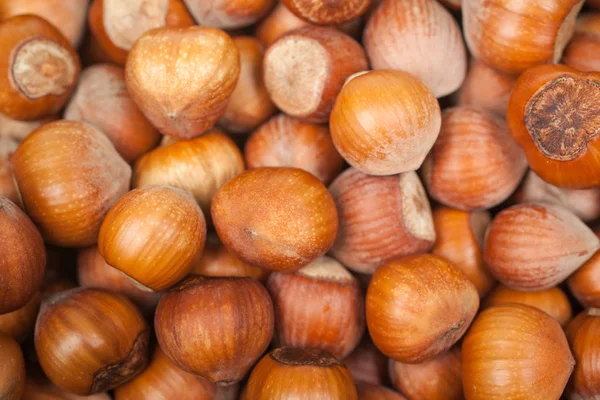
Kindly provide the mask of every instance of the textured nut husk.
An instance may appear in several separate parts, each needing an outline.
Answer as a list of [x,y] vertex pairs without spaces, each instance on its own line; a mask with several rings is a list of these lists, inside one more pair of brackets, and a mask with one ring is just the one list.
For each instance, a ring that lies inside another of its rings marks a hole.
[[467,400],[487,400],[520,399],[539,400],[558,399],[561,395],[574,366],[574,360],[562,329],[558,323],[547,314],[535,308],[518,304],[492,307],[481,312],[475,320],[464,339],[462,347],[462,366],[463,388]]
[[395,176],[380,177],[367,175],[351,167],[341,174],[329,188],[338,208],[340,225],[338,235],[334,246],[331,251],[334,256],[346,266],[356,272],[372,274],[380,266],[390,260],[405,256],[424,253],[430,250],[436,240],[436,236],[430,206],[424,189],[416,172],[408,172]]
[[131,98],[127,90],[123,69],[118,66],[107,64],[89,66],[82,72],[78,86],[65,111],[64,119],[82,121],[95,126],[108,136],[119,154],[128,162],[133,162],[140,156],[158,145],[161,136],[141,112]]
[[247,171],[237,176],[221,187],[213,199],[211,212],[216,231],[226,248],[243,261],[251,265],[274,271],[292,271],[297,270],[326,253],[334,243],[338,227],[338,214],[332,197],[325,187],[317,178],[305,171],[293,168],[269,168],[265,167]]
[[14,119],[25,120],[35,120],[55,114],[63,107],[76,85],[80,69],[80,62],[77,54],[68,41],[53,25],[42,18],[34,15],[19,15],[0,22],[0,43],[5,50],[0,58],[0,112]]
[[227,386],[240,381],[267,348],[273,335],[274,323],[273,305],[266,289],[257,281],[251,278],[208,278],[197,276],[191,276],[174,287],[162,296],[155,314],[155,328],[158,341],[164,352],[175,365],[190,373],[201,376],[221,386]]
[[274,272],[270,276],[266,285],[273,300],[275,313],[275,341],[280,346],[302,348],[315,348],[325,350],[338,359],[343,359],[357,346],[365,330],[364,303],[364,296],[357,279],[337,261],[329,257],[324,256],[293,273]]
[[574,68],[581,71],[600,71],[600,14],[596,13],[584,13],[578,19],[574,35],[568,46],[565,50],[563,57],[563,63],[570,67]]
[[433,219],[436,232],[436,240],[431,252],[450,261],[462,271],[476,287],[481,298],[483,298],[495,284],[495,279],[489,271],[483,260],[483,246],[485,233],[491,221],[490,213],[486,211],[480,211],[470,212],[443,207],[439,207],[433,211]]
[[98,248],[106,263],[127,275],[136,282],[154,291],[161,291],[173,285],[190,272],[194,258],[202,252],[206,238],[206,223],[201,210],[190,194],[180,189],[167,186],[148,185],[133,190],[123,196],[107,214],[100,231],[98,243]]
[[245,263],[236,257],[223,246],[215,235],[213,236],[208,236],[204,250],[201,256],[193,262],[192,273],[198,275],[209,277],[248,277],[263,281],[269,276],[269,272],[260,268],[249,265]]
[[44,301],[37,319],[35,331],[35,347],[38,359],[45,373],[53,383],[63,390],[81,395],[88,395],[112,389],[133,378],[145,368],[148,358],[149,329],[140,312],[130,300],[119,294],[98,289],[78,288],[57,294]]
[[59,29],[64,36],[68,39],[73,47],[77,48],[83,37],[85,26],[88,3],[88,0],[29,0],[25,1],[17,0],[4,0],[0,5],[0,21],[17,15],[30,14],[36,15],[45,19]]
[[[514,139],[524,149],[530,168],[545,181],[560,187],[574,189],[584,189],[600,186],[600,159],[598,155],[600,151],[600,122],[598,104],[600,96],[600,72],[581,72],[562,65],[545,65],[529,69],[519,77],[511,95],[507,116],[508,126]],[[554,110],[570,110],[567,112],[558,112]]]
[[418,364],[405,364],[394,360],[390,360],[389,367],[392,384],[396,389],[412,400],[460,400],[464,399],[463,395],[461,375],[461,352],[459,347],[454,347],[448,351],[439,355],[434,359]]
[[576,215],[585,222],[592,221],[600,217],[600,188],[585,189],[581,190],[560,188],[552,185],[542,179],[534,172],[530,171],[523,182],[515,197],[516,203],[523,203],[534,202],[551,204],[564,207]]
[[98,129],[85,123],[74,121],[57,121],[42,126],[28,136],[21,144],[11,158],[14,175],[23,203],[28,214],[38,227],[46,242],[64,247],[79,247],[91,245],[97,241],[100,226],[107,212],[120,197],[128,191],[131,174],[131,168],[118,154],[109,139]]
[[0,397],[4,400],[21,400],[24,390],[26,376],[25,363],[23,355],[18,343],[11,337],[6,335],[0,334],[0,358],[3,362],[0,362]]
[[360,381],[356,383],[358,395],[358,400],[404,400],[407,399],[398,393],[387,388],[386,387]]
[[[297,29],[282,36],[266,50],[264,61],[264,84],[271,98],[277,107],[290,116],[314,123],[325,123],[329,121],[329,117],[337,96],[346,81],[351,75],[368,69],[367,57],[361,45],[349,36],[332,27],[319,27],[311,25]],[[311,66],[308,70],[307,65]]]
[[242,36],[232,38],[240,54],[240,73],[237,84],[229,100],[224,113],[219,122],[220,126],[232,133],[243,133],[251,131],[256,128],[277,111],[271,100],[264,84],[263,71],[264,45],[257,39],[250,36]]
[[33,379],[27,379],[25,386],[25,391],[22,400],[111,400],[111,396],[106,393],[100,393],[88,396],[80,396],[72,393],[64,392],[52,384],[40,383],[35,382]]
[[233,400],[237,391],[235,386],[228,388],[221,388],[200,377],[188,373],[175,366],[158,346],[149,365],[140,375],[128,382],[118,387],[115,391],[115,400],[163,399],[174,398],[181,400]]
[[527,163],[524,153],[512,139],[503,120],[488,112],[469,106],[463,106],[449,109],[443,113],[441,130],[438,139],[423,164],[422,173],[424,183],[430,195],[436,200],[448,206],[466,210],[478,210],[491,208],[503,202],[514,192],[527,170]]
[[245,399],[249,400],[294,399],[301,400],[318,399],[341,400],[358,400],[356,388],[349,371],[334,357],[323,350],[286,348],[276,349],[264,356],[252,371],[246,388]]
[[188,28],[164,28],[150,31],[137,40],[129,55],[125,70],[127,86],[131,96],[145,115],[161,133],[181,139],[190,139],[203,133],[212,127],[224,113],[229,99],[236,86],[240,70],[240,60],[239,53],[232,39],[224,32],[214,28],[193,26]]
[[46,255],[41,235],[27,215],[16,205],[4,197],[0,197],[0,251],[0,269],[2,273],[0,281],[0,315],[15,311],[24,306],[33,298],[41,286],[46,264]]
[[132,180],[132,187],[136,188],[145,185],[167,185],[179,188],[191,193],[206,216],[210,216],[210,207],[212,199],[219,188],[235,176],[244,171],[244,160],[241,152],[234,142],[226,135],[214,130],[195,139],[176,142],[166,146],[162,146],[142,156],[134,166]]
[[[183,28],[195,25],[192,17],[186,8],[182,0],[139,0],[123,2],[112,0],[105,5],[105,0],[93,0],[90,6],[88,16],[88,23],[94,42],[102,53],[111,61],[119,65],[125,65],[131,44],[143,33],[153,27],[159,28],[164,27]],[[119,35],[121,47],[113,42],[111,38],[118,34],[114,31],[115,25],[120,27],[126,34],[126,36]],[[111,9],[120,13],[111,17],[103,12],[108,5]],[[149,16],[145,10],[147,6],[152,10]],[[108,21],[110,28],[106,29]],[[107,30],[112,30],[111,35]],[[131,25],[132,21],[136,21]]]
[[36,293],[30,301],[20,308],[12,312],[0,314],[0,333],[13,337],[17,341],[21,342],[33,331],[39,308],[41,299],[39,293]]
[[440,133],[441,115],[439,104],[433,93],[417,78],[403,71],[378,70],[351,77],[338,96],[330,118],[330,126],[333,142],[340,153],[348,163],[365,173],[372,175],[391,175],[418,169]]
[[306,122],[280,114],[259,127],[249,138],[245,145],[244,154],[248,168],[269,167],[292,167],[299,168],[311,173],[318,178],[325,184],[329,184],[342,170],[344,166],[344,161],[333,144],[328,127],[324,125],[319,125]]
[[235,29],[250,26],[259,20],[268,13],[275,3],[275,0],[184,0],[187,7],[199,25],[208,26],[224,29]]
[[419,363],[429,360],[446,351],[462,337],[476,314],[479,304],[479,298],[476,288],[458,268],[440,257],[427,255],[413,256],[389,262],[378,269],[373,276],[366,295],[366,318],[369,332],[374,343],[385,355],[404,363]]
[[363,337],[363,341],[359,345],[350,355],[343,360],[344,365],[348,368],[355,382],[363,382],[375,385],[386,385],[388,382],[388,360],[376,347],[368,337]]
[[564,49],[574,32],[575,20],[583,4],[584,0],[545,0],[515,4],[508,0],[501,0],[493,2],[483,2],[479,0],[463,0],[462,9],[464,34],[468,47],[474,56],[495,69],[512,74],[518,74],[532,66],[559,61]]
[[482,309],[488,308],[494,306],[510,304],[514,303],[527,305],[542,310],[555,319],[563,328],[572,319],[572,309],[568,298],[564,291],[558,287],[554,287],[542,290],[525,292],[512,289],[504,285],[498,285],[485,299],[482,305]]
[[160,294],[142,289],[123,273],[107,264],[98,249],[97,244],[79,251],[77,257],[77,278],[78,282],[81,287],[89,287],[110,290],[121,294],[125,296],[135,303],[145,314],[151,313],[157,304],[160,297]]
[[417,77],[432,90],[437,97],[442,97],[456,91],[464,81],[467,69],[466,51],[459,26],[450,13],[438,1],[422,0],[411,0],[397,1],[387,0],[375,11],[368,21],[363,38],[364,45],[373,69],[386,69],[403,70]]
[[355,19],[365,13],[371,4],[371,0],[283,0],[283,3],[296,15],[313,24],[326,25],[338,25]]
[[600,394],[600,371],[597,360],[600,355],[600,310],[595,308],[588,308],[580,313],[566,328],[566,333],[575,361],[575,366],[565,393],[566,397],[574,400],[585,399],[596,399]]
[[[600,252],[596,252],[588,261],[569,278],[568,285],[571,292],[584,307],[600,307]],[[595,234],[600,237],[600,230],[596,229]]]
[[550,288],[563,281],[593,256],[600,246],[600,241],[588,227],[572,213],[560,207],[549,205],[532,203],[513,206],[502,211],[495,217],[488,231],[484,249],[484,259],[490,271],[500,282],[514,289],[534,291]]
[[495,70],[479,60],[473,58],[470,63],[464,82],[458,92],[458,104],[476,106],[484,109],[503,117],[506,115],[510,95],[516,79],[510,75]]

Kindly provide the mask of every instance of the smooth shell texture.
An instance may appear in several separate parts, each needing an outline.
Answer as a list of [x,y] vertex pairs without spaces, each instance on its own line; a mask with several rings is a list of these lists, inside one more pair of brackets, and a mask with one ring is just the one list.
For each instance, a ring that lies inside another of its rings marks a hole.
[[107,264],[95,245],[79,251],[77,257],[77,279],[80,286],[104,289],[123,294],[136,304],[145,314],[153,311],[160,297],[160,294],[142,289],[123,273]]
[[[20,198],[14,181],[11,163],[10,162],[10,158],[19,145],[18,141],[13,139],[0,136],[0,195],[6,198],[16,204],[20,204]],[[1,126],[1,119],[0,122],[0,130]]]
[[564,280],[590,258],[600,246],[600,241],[592,231],[573,214],[565,209],[556,206],[531,203],[533,204],[517,205],[503,210],[493,220],[488,231],[484,249],[484,259],[493,275],[502,283],[516,290],[540,290],[552,287]]
[[259,20],[271,9],[275,2],[274,0],[184,0],[185,4],[192,14],[199,25],[210,26],[225,29],[231,29],[242,28],[251,25]]
[[583,73],[563,65],[547,65],[530,69],[520,76],[511,95],[507,116],[508,125],[512,135],[516,141],[524,150],[531,169],[544,180],[556,186],[574,189],[585,189],[600,185],[600,120],[600,108],[598,104],[600,97],[600,72]]
[[273,299],[276,323],[275,327],[276,331],[275,338],[277,344],[285,347],[316,348],[325,350],[339,359],[343,359],[357,346],[364,332],[365,327],[364,312],[364,296],[357,279],[338,262],[330,257],[321,257],[294,273],[275,272],[271,274],[266,285]]
[[191,140],[178,141],[169,145],[160,147],[142,156],[134,166],[132,181],[132,186],[136,188],[145,185],[167,185],[179,188],[191,193],[205,215],[209,216],[211,201],[218,189],[235,176],[244,171],[244,162],[242,154],[234,142],[226,135],[215,130]]
[[371,0],[283,0],[283,3],[293,12],[298,16],[313,24],[330,25],[338,25],[353,20],[366,12],[371,3]]
[[0,43],[5,50],[0,58],[0,112],[15,119],[26,120],[40,119],[58,112],[69,98],[76,84],[80,68],[79,58],[67,39],[51,24],[41,17],[30,15],[19,15],[0,22]]
[[118,154],[109,139],[98,129],[85,123],[74,121],[57,121],[42,126],[28,136],[19,147],[11,159],[15,178],[27,213],[39,228],[46,242],[64,247],[81,247],[93,244],[97,241],[101,224],[107,212],[120,197],[128,191],[131,174],[131,168]]
[[600,217],[600,188],[585,189],[581,190],[560,188],[546,182],[531,170],[527,175],[516,195],[516,202],[523,203],[534,202],[552,204],[563,207],[572,212],[585,222],[592,221]]
[[356,382],[357,391],[359,400],[405,400],[405,397],[383,386],[381,386],[363,382]]
[[145,115],[161,133],[183,139],[188,139],[200,135],[212,127],[224,113],[229,99],[236,86],[240,70],[240,62],[239,53],[232,39],[224,32],[214,28],[193,26],[188,28],[166,28],[150,31],[137,40],[128,57],[126,68],[126,80],[129,93]]
[[467,400],[496,400],[515,399],[540,400],[559,399],[570,375],[575,362],[562,329],[558,323],[547,314],[539,310],[525,305],[515,304],[493,307],[481,312],[473,323],[463,342],[462,349],[462,366],[463,388]]
[[470,106],[464,106],[444,110],[440,134],[431,151],[423,164],[422,172],[423,180],[431,197],[448,206],[468,210],[489,209],[503,202],[514,192],[526,172],[527,162],[523,152],[512,139],[504,121],[492,114]]
[[41,235],[27,215],[16,205],[4,197],[0,197],[0,257],[0,315],[15,311],[24,306],[32,299],[41,286],[46,264],[46,253]]
[[272,302],[266,289],[257,281],[251,278],[206,278],[198,276],[192,276],[183,281],[162,296],[155,314],[155,328],[158,341],[165,354],[179,367],[191,373],[204,377],[215,383],[224,386],[239,382],[267,348],[272,338],[274,327],[274,318]]
[[487,308],[493,306],[511,304],[511,303],[522,304],[537,308],[545,312],[558,321],[560,325],[564,327],[571,319],[572,315],[572,311],[569,299],[565,293],[558,287],[543,290],[526,292],[515,290],[503,285],[498,285],[485,299],[481,308]]
[[11,336],[16,340],[20,342],[24,340],[33,330],[39,309],[40,305],[40,296],[37,292],[30,301],[22,307],[12,312],[0,314],[0,333]]
[[[568,285],[571,292],[577,299],[580,303],[586,307],[600,307],[600,252],[597,251],[590,259],[569,278]],[[600,230],[596,229],[595,234],[600,237]]]
[[158,346],[149,365],[142,373],[132,380],[122,385],[115,390],[115,400],[133,400],[146,399],[165,400],[171,398],[175,398],[179,400],[225,400],[225,398],[219,396],[220,389],[215,385],[204,379],[188,373],[175,366]]
[[483,260],[483,245],[485,233],[491,221],[490,213],[486,211],[480,211],[470,212],[443,207],[439,207],[433,211],[433,219],[437,238],[432,250],[432,254],[445,258],[461,269],[477,289],[481,298],[485,296],[494,285],[495,280],[489,271]]
[[468,47],[473,55],[495,69],[516,75],[530,67],[545,63],[558,62],[566,45],[573,34],[576,18],[583,4],[583,0],[544,0],[524,2],[516,2],[509,0],[486,1],[482,0],[463,0],[462,9],[464,34]]
[[368,335],[364,335],[362,341],[359,345],[350,355],[343,360],[344,365],[349,369],[355,382],[362,382],[369,383],[373,385],[383,385],[388,383],[388,360],[376,347],[368,338]]
[[405,364],[392,360],[389,361],[390,376],[392,381],[392,385],[411,400],[464,400],[463,393],[461,375],[461,353],[459,347],[455,347],[450,350],[437,356],[436,358],[419,364]]
[[88,396],[81,396],[63,391],[51,384],[43,383],[38,383],[31,379],[27,379],[25,386],[25,391],[22,400],[111,400],[111,396],[106,393],[100,393]]
[[376,271],[368,288],[366,299],[366,315],[369,332],[376,346],[386,355],[396,360],[407,363],[419,363],[430,359],[447,350],[462,337],[476,314],[479,304],[479,299],[476,288],[458,268],[441,258],[433,255],[422,255],[409,257],[389,262]]
[[131,191],[121,198],[106,216],[99,234],[98,247],[107,264],[121,271],[142,285],[154,291],[161,291],[173,285],[191,271],[193,259],[202,252],[206,236],[206,224],[203,214],[191,195],[180,189],[167,186],[156,186],[148,185]]
[[424,189],[416,173],[409,172],[396,176],[380,177],[367,175],[351,167],[340,175],[329,188],[338,209],[340,221],[339,230],[336,242],[331,252],[336,258],[353,271],[364,273],[372,273],[381,265],[390,260],[400,257],[427,252],[434,244],[436,237],[429,203]]
[[263,69],[264,47],[259,40],[251,36],[239,36],[232,38],[240,54],[240,73],[237,84],[228,102],[227,107],[218,124],[229,132],[236,133],[243,133],[248,132],[256,128],[277,111],[270,98],[265,86],[263,76]]
[[476,106],[484,109],[503,117],[506,115],[509,100],[512,89],[517,79],[509,75],[493,69],[477,59],[472,59],[465,79],[461,87],[458,92],[458,104]]
[[98,289],[78,288],[54,295],[43,303],[37,320],[35,332],[35,346],[37,357],[45,373],[55,385],[66,391],[82,395],[88,395],[112,389],[132,378],[143,370],[147,363],[148,355],[149,328],[134,304],[122,295]]
[[308,400],[358,400],[356,388],[349,371],[337,360],[326,352],[317,350],[306,350],[290,348],[279,348],[264,356],[251,373],[246,389],[245,400],[283,400],[287,399]]
[[344,166],[344,161],[334,146],[327,126],[308,123],[280,114],[264,124],[250,136],[245,145],[244,153],[248,168],[269,167],[293,167],[303,169],[317,177],[325,184],[330,183],[342,170]]
[[600,71],[600,13],[585,13],[580,16],[577,22],[574,35],[563,55],[563,63],[570,67],[574,68],[581,71]]
[[269,46],[285,33],[310,24],[308,22],[298,17],[287,8],[283,2],[278,2],[274,9],[258,24],[255,31],[255,35],[265,46]]
[[437,97],[442,97],[456,91],[465,79],[467,68],[466,51],[459,26],[450,13],[438,1],[424,0],[385,0],[370,17],[362,39],[373,69],[391,69],[405,71],[417,77],[432,90]]
[[64,118],[68,120],[76,120],[86,122],[97,127],[108,136],[118,152],[127,162],[131,162],[157,145],[160,139],[160,134],[150,123],[138,108],[131,98],[126,87],[123,69],[117,66],[106,64],[89,66],[82,72],[78,86],[65,111]]
[[33,14],[42,17],[59,29],[66,39],[68,39],[75,49],[81,41],[85,30],[86,15],[88,0],[29,0],[25,1],[17,0],[5,0],[0,5],[0,20],[4,20],[13,16],[27,14]]
[[276,106],[288,115],[310,122],[319,123],[328,123],[330,114],[337,96],[347,78],[354,74],[368,69],[367,57],[361,45],[349,36],[334,28],[327,27],[306,26],[285,34],[268,48],[264,60],[264,76],[266,89]]
[[378,70],[351,77],[338,96],[330,120],[330,126],[333,142],[340,153],[348,163],[365,173],[373,175],[390,175],[418,169],[436,140],[440,131],[441,119],[440,107],[434,95],[419,79],[403,71]]
[[247,171],[237,176],[225,184],[215,195],[212,205],[212,217],[217,232],[225,247],[246,263],[266,269],[278,271],[291,271],[299,269],[327,252],[334,243],[338,227],[338,217],[335,204],[330,194],[319,180],[307,172],[293,168],[268,168],[264,167]]
[[600,309],[592,308],[583,311],[570,323],[566,330],[566,334],[572,350],[575,361],[575,367],[566,391],[568,398],[573,400],[586,399],[594,400],[600,396],[600,369],[598,362],[600,355]]
[[0,358],[2,361],[0,364],[0,397],[4,400],[21,400],[24,390],[26,376],[25,363],[23,354],[18,344],[15,340],[8,336],[0,334]]
[[[117,0],[93,0],[90,6],[88,17],[88,23],[91,34],[90,44],[84,48],[91,52],[95,46],[102,62],[111,62],[125,66],[128,53],[135,41],[144,33],[154,27],[158,29],[162,27],[183,28],[196,25],[182,0],[135,0],[124,2]],[[118,43],[113,42],[114,38]]]

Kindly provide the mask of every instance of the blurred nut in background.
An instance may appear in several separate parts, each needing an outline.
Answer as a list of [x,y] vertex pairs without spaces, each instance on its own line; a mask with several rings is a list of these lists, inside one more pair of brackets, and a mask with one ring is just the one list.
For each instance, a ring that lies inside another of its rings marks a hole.
[[[584,307],[600,307],[600,252],[598,251],[576,271],[570,277],[568,281],[568,286],[571,292]],[[600,237],[600,230],[596,228],[595,234]]]
[[32,333],[40,306],[40,302],[41,298],[39,293],[36,293],[31,299],[30,301],[20,308],[12,312],[0,314],[0,333],[11,336],[17,341],[22,342],[28,335]]
[[583,71],[600,71],[600,13],[584,13],[578,18],[574,36],[564,53],[563,58],[563,63],[570,67]]
[[24,390],[26,376],[25,363],[23,355],[18,343],[12,338],[0,333],[0,358],[2,361],[0,364],[0,394],[3,400],[21,400]]
[[78,86],[65,111],[64,118],[68,120],[76,120],[86,122],[97,127],[108,136],[119,154],[128,162],[133,162],[141,155],[147,152],[157,145],[161,136],[140,111],[129,95],[125,82],[123,69],[113,65],[102,64],[89,67],[82,72]]
[[269,167],[293,167],[303,169],[317,177],[325,184],[329,184],[343,169],[344,161],[337,151],[333,143],[327,126],[308,123],[280,114],[259,127],[250,137],[246,143],[244,153],[248,168]]

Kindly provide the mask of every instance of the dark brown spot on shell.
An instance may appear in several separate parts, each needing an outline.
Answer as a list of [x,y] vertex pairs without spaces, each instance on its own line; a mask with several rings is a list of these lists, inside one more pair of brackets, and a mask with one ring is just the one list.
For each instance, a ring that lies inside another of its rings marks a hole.
[[588,142],[596,138],[600,133],[600,82],[590,79],[576,77],[568,75],[563,75],[540,89],[529,101],[526,107],[525,125],[539,150],[548,158],[560,161],[569,161],[578,157],[586,151]]

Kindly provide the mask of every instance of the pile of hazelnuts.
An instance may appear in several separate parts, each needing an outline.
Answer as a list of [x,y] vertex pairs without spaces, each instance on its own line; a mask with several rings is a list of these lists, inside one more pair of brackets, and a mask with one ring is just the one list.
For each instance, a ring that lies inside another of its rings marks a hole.
[[594,400],[600,393],[600,0],[0,0],[0,400],[212,400]]

